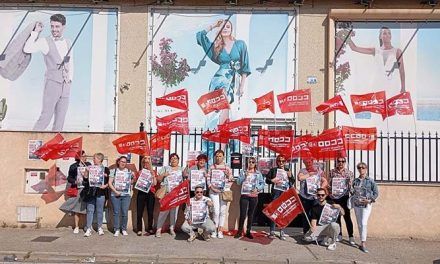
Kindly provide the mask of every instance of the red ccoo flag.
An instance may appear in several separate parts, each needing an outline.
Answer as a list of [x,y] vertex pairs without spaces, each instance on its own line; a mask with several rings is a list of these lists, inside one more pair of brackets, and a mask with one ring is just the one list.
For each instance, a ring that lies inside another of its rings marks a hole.
[[268,109],[273,113],[275,114],[274,92],[272,91],[271,91],[266,94],[260,97],[256,98],[253,99],[257,106],[257,108],[256,113],[257,113],[266,109]]
[[43,157],[52,150],[54,146],[64,141],[64,140],[63,136],[59,133],[57,133],[54,138],[53,138],[47,142],[35,151],[34,154],[40,157],[41,158]]
[[339,95],[336,96],[324,102],[316,107],[316,110],[321,114],[325,114],[334,111],[339,110],[345,113],[345,114],[349,114],[348,110],[341,96]]
[[304,211],[303,207],[300,201],[300,199],[294,187],[290,189],[282,193],[280,197],[271,202],[267,207],[263,209],[263,213],[270,219],[275,222],[278,227],[283,228],[287,227],[296,217]]
[[310,89],[305,89],[301,90],[296,90],[286,93],[278,95],[277,97],[280,109],[282,113],[299,112],[307,112],[311,111],[311,93]]
[[309,141],[314,137],[310,134],[307,134],[296,138],[294,138],[290,157],[293,158],[312,158],[312,155],[309,148]]
[[213,91],[203,95],[197,100],[198,103],[205,115],[211,112],[224,109],[229,109],[230,107],[227,96],[226,95],[224,91],[224,89],[220,89]]
[[170,146],[171,134],[170,132],[165,134],[158,133],[154,134],[150,139],[150,147],[151,151],[158,149],[163,149],[170,150]]
[[180,90],[173,92],[162,97],[156,98],[156,105],[159,106],[164,105],[183,110],[188,110],[188,93],[186,89],[180,89]]
[[351,100],[354,113],[363,112],[371,112],[380,114],[383,116],[387,115],[386,114],[386,98],[385,91],[380,91],[380,92],[364,94],[362,95],[350,95]]
[[377,133],[377,128],[373,127],[374,128],[362,128],[356,127],[342,126],[342,131],[345,137],[345,145],[347,150],[362,150],[373,151],[376,149]]
[[386,100],[387,111],[386,116],[382,116],[384,120],[387,116],[392,116],[397,114],[400,115],[411,115],[414,113],[413,108],[411,97],[409,92],[405,92],[397,95]]
[[263,146],[275,152],[283,154],[288,155],[291,151],[293,140],[294,130],[268,130],[260,129],[258,132],[258,145]]
[[140,133],[135,133],[123,136],[113,141],[112,143],[120,154],[135,153],[140,155],[144,155],[148,156],[149,154],[149,144],[148,137],[146,132],[138,132]]
[[57,159],[70,157],[77,158],[82,149],[82,137],[80,137],[69,141],[52,146],[52,150],[40,158],[46,161],[50,159],[55,160]]
[[177,186],[170,192],[163,197],[160,201],[160,211],[164,211],[169,210],[178,206],[184,203],[189,203],[190,199],[189,184],[189,180],[186,180]]
[[158,133],[162,134],[166,134],[171,132],[174,131],[184,135],[188,135],[189,133],[188,118],[188,111],[184,111],[165,116],[161,118],[157,117],[156,118],[156,124],[158,131]]
[[334,159],[338,157],[345,157],[346,155],[345,143],[345,139],[342,131],[338,129],[329,129],[325,130],[319,135],[310,139],[309,142],[309,149],[312,154],[313,158],[319,160],[323,160]]
[[231,135],[232,134],[228,131],[222,131],[214,130],[212,131],[208,130],[202,133],[202,139],[205,140],[218,143],[227,144]]
[[[219,131],[222,133],[226,132],[230,132],[229,139],[235,139],[239,140],[244,143],[249,144],[250,142],[250,119],[248,118],[238,120],[229,122],[231,121],[228,120],[224,123],[218,126]],[[225,136],[227,135],[226,133]]]

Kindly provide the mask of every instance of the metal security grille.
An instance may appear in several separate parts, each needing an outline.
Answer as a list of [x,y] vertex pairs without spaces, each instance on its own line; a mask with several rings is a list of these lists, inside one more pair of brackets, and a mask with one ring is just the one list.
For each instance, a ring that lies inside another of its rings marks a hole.
[[[433,133],[421,133],[417,134],[405,132],[396,133],[387,133],[379,132],[377,138],[376,151],[369,151],[351,150],[347,151],[347,166],[357,175],[356,164],[362,161],[368,164],[369,176],[373,178],[378,182],[436,184],[440,183],[439,174],[439,137],[437,132]],[[171,137],[170,153],[176,152],[180,157],[181,166],[185,166],[187,158],[188,151],[195,150],[202,150],[202,145],[205,141],[201,138],[202,130],[198,129],[190,132],[189,136],[173,133]],[[260,158],[276,158],[276,153],[264,147],[258,145],[258,137],[257,132],[252,131],[250,147],[249,145],[244,148],[244,144],[236,140],[231,140],[229,146],[225,147],[228,155],[228,149],[234,149],[241,153],[245,150],[251,149],[250,155]],[[293,173],[297,173],[303,166],[301,159],[293,159],[291,165]],[[317,135],[320,131],[313,132],[309,131],[295,131],[295,137],[311,133]],[[331,169],[334,165],[334,161],[323,163],[326,169]],[[219,149],[222,145],[216,142],[214,149]],[[156,133],[151,130],[147,133],[150,137]],[[164,164],[168,164],[168,158],[165,154],[164,160]],[[207,156],[214,155],[208,151]]]

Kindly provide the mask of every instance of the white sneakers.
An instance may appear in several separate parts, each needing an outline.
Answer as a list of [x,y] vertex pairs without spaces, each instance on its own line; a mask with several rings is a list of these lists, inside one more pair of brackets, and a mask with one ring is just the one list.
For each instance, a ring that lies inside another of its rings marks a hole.
[[79,227],[75,227],[73,231],[74,234],[78,234],[79,232]]
[[189,242],[193,242],[196,238],[196,234],[192,233],[188,239],[186,240]]
[[222,231],[218,231],[217,236],[217,238],[222,239],[224,238],[223,232]]
[[113,236],[116,237],[118,237],[120,233],[120,231],[118,230],[116,230]]
[[349,243],[350,245],[355,246],[356,245],[354,237],[349,237]]
[[122,230],[122,235],[124,236],[128,236],[128,232],[126,230]]
[[88,228],[85,233],[84,236],[85,237],[90,237],[92,234],[92,229],[90,228]]
[[334,251],[336,248],[336,243],[334,242],[332,243],[329,245],[328,244],[327,250]]
[[174,229],[170,229],[169,232],[170,234],[173,238],[176,237],[176,233],[175,233]]
[[215,231],[211,233],[211,238],[217,238],[217,232]]
[[98,235],[102,236],[103,234],[104,236],[104,231],[102,227],[99,227],[98,230]]
[[336,239],[336,242],[341,242],[342,240],[342,235],[338,235]]

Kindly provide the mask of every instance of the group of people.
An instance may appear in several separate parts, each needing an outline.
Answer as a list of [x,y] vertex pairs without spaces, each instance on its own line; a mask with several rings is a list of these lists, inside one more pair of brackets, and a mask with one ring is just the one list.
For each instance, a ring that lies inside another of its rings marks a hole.
[[[257,161],[255,157],[247,157],[245,166],[235,178],[232,170],[225,162],[225,154],[221,149],[214,152],[214,163],[208,167],[208,157],[204,154],[198,155],[195,165],[188,165],[184,168],[180,166],[180,157],[175,152],[169,155],[169,165],[163,167],[156,172],[152,165],[150,157],[144,157],[141,162],[142,166],[139,171],[127,166],[127,159],[124,155],[117,159],[115,168],[110,170],[102,165],[104,155],[100,153],[93,154],[93,165],[87,162],[84,150],[69,170],[68,179],[70,187],[78,190],[76,196],[71,197],[61,206],[61,210],[75,215],[74,233],[79,233],[79,219],[81,214],[86,214],[85,237],[91,236],[93,232],[92,225],[95,213],[97,217],[97,234],[105,235],[102,227],[104,206],[109,197],[112,205],[114,236],[127,235],[128,212],[134,187],[144,173],[151,175],[148,181],[150,187],[146,189],[137,188],[136,205],[137,210],[136,225],[137,236],[150,235],[160,238],[166,221],[169,215],[169,235],[176,237],[176,225],[179,206],[160,212],[156,221],[154,221],[154,210],[156,199],[160,200],[186,179],[190,180],[191,199],[189,204],[183,205],[185,220],[180,229],[189,235],[188,242],[194,241],[200,232],[202,239],[218,238],[222,240],[225,231],[224,227],[228,203],[232,201],[232,193],[231,188],[233,184],[240,185],[239,213],[238,230],[234,237],[239,238],[243,236],[254,239],[251,230],[259,195],[264,190],[265,184],[269,184],[272,201],[276,199],[289,189],[295,186],[296,179],[287,165],[287,158],[281,154],[276,157],[276,165],[265,176],[257,169]],[[340,156],[336,161],[336,167],[327,174],[313,159],[303,159],[304,166],[297,175],[299,183],[299,196],[304,209],[303,226],[304,241],[318,241],[330,250],[334,250],[337,242],[342,240],[341,215],[345,219],[350,245],[355,245],[350,209],[354,208],[361,240],[360,249],[368,253],[366,245],[367,225],[372,205],[378,197],[378,189],[376,183],[367,175],[367,165],[362,162],[357,165],[360,174],[356,179],[353,174],[345,165],[347,160]],[[337,217],[329,220],[323,216],[328,208],[337,212]],[[271,222],[268,238],[275,239],[276,224]],[[98,168],[103,176],[99,185],[92,176]],[[143,216],[145,206],[147,210],[147,226],[143,234]],[[281,228],[278,238],[286,241],[286,233]]]

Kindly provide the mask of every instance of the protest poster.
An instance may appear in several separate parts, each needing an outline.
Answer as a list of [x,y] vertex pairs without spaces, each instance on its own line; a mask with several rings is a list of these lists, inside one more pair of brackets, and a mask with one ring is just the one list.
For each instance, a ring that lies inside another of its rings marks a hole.
[[316,195],[317,190],[320,186],[320,180],[318,176],[316,175],[314,175],[307,178],[306,177],[306,181],[307,193],[310,195]]
[[168,182],[168,192],[170,192],[181,183],[183,179],[182,178],[182,171],[171,171],[169,175],[167,176]]
[[135,185],[135,189],[148,193],[153,183],[153,176],[150,171],[146,169],[142,169],[142,170],[139,176]]
[[284,192],[285,191],[289,189],[289,182],[287,172],[283,169],[277,169],[277,173],[275,178],[280,180],[274,185],[274,189],[279,190]]
[[361,186],[356,186],[354,187],[354,191],[353,198],[354,206],[360,208],[365,208],[368,203],[366,188]]
[[34,153],[37,149],[38,149],[43,145],[43,141],[41,140],[28,140],[28,160],[38,160],[40,159],[39,156]]
[[206,201],[202,199],[198,201],[194,200],[191,200],[191,218],[192,224],[201,224],[205,223],[208,216],[208,206]]
[[344,194],[347,189],[347,178],[340,177],[336,177],[332,179],[332,195],[336,197],[337,197]]
[[318,220],[318,225],[322,225],[321,226],[329,224],[337,221],[339,214],[340,210],[338,208],[334,208],[331,204],[326,203],[324,207],[323,208],[319,221]]
[[256,184],[257,178],[256,174],[252,174],[250,175],[245,177],[244,181],[243,181],[241,190],[241,194],[251,194],[251,193],[255,188],[256,190]]
[[195,191],[195,187],[200,186],[204,189],[202,190],[206,190],[206,180],[205,173],[204,171],[196,170],[191,170],[190,173],[190,183],[191,191]]
[[225,174],[223,170],[222,170],[215,169],[211,170],[211,184],[213,187],[222,191],[225,189],[226,185],[225,180],[226,182],[225,175]]
[[83,166],[78,166],[77,169],[77,176],[76,180],[77,184],[77,188],[82,188],[84,187],[83,182],[83,177],[86,173],[87,167]]
[[88,166],[89,174],[89,186],[92,187],[101,187],[104,183],[104,167],[100,165],[90,165],[92,166]]
[[123,195],[129,195],[131,192],[131,187],[130,189],[131,181],[131,173],[127,171],[122,171],[116,170],[114,180],[114,185],[115,189]]

